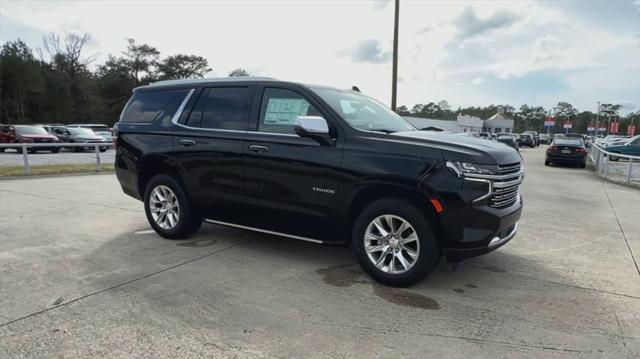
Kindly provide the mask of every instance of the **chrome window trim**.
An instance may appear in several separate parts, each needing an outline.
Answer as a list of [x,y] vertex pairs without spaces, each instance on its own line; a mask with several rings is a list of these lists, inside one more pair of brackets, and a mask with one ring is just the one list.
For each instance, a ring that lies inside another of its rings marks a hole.
[[176,125],[181,125],[177,122],[178,120],[182,114],[188,102],[195,91],[195,89],[191,89],[187,94],[178,108],[175,113],[170,122]]
[[280,236],[305,241],[318,244],[323,244],[324,242],[320,240],[299,236],[284,233],[273,231],[247,226],[226,222],[209,219],[204,219],[204,221],[208,223],[221,225],[226,226],[258,232]]

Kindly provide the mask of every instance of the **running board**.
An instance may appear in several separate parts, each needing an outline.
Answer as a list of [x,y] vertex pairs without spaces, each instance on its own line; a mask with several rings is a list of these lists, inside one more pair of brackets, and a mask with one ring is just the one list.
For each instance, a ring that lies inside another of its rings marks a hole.
[[279,232],[272,231],[241,225],[209,219],[204,219],[204,222],[214,224],[236,228],[248,230],[257,232],[279,236],[300,240],[313,243],[319,244],[323,244],[324,242],[320,240],[313,239],[305,237],[292,235]]

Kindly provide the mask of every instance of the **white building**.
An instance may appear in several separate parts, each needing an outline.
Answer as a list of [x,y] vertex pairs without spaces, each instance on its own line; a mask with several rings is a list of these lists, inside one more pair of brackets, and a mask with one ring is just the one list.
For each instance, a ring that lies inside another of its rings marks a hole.
[[487,132],[496,134],[499,133],[513,133],[514,124],[514,120],[508,117],[502,112],[499,112],[492,116],[488,119],[484,121],[483,132]]
[[483,120],[475,116],[463,115],[458,114],[456,123],[457,121],[458,132],[463,132],[474,133],[481,132],[483,127]]

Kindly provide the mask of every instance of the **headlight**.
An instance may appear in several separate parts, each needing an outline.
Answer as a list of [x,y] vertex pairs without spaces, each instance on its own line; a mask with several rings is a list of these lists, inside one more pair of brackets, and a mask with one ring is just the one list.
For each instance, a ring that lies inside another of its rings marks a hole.
[[475,174],[492,175],[497,173],[498,169],[496,165],[485,165],[469,163],[461,162],[447,162],[447,167],[454,171],[459,177],[463,174],[468,174],[472,175]]

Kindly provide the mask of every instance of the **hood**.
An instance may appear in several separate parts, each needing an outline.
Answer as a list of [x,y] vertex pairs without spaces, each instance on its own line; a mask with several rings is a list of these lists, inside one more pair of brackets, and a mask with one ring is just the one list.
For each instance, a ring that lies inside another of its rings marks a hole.
[[446,160],[482,164],[493,164],[497,165],[521,162],[522,158],[516,150],[499,142],[454,134],[428,131],[404,131],[390,134],[389,137],[405,142],[409,141],[421,146],[437,147],[443,151]]

